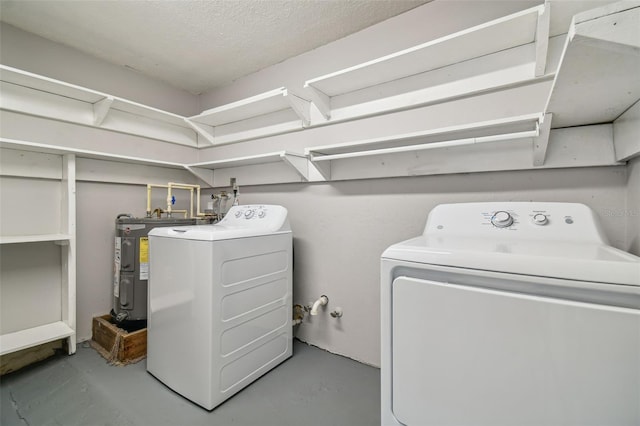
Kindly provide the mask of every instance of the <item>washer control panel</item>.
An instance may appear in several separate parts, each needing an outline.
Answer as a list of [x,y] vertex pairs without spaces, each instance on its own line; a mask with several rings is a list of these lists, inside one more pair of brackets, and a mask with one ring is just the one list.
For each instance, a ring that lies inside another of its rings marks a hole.
[[287,211],[284,207],[275,205],[242,205],[231,207],[223,219],[218,224],[233,227],[268,227],[275,224],[280,223],[287,217]]
[[607,242],[596,215],[589,207],[582,204],[574,203],[501,202],[490,202],[486,203],[473,203],[443,204],[435,207],[429,214],[424,235],[453,235],[474,237],[479,236],[494,237],[542,238],[558,240],[575,241]]

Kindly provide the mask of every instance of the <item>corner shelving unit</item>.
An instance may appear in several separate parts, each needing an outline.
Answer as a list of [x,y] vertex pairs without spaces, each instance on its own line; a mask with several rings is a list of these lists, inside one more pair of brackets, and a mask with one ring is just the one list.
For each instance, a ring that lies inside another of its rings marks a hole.
[[571,24],[559,67],[545,111],[553,116],[551,128],[561,128],[613,122],[640,99],[640,8],[640,1],[622,1],[575,15]]
[[230,177],[236,177],[241,185],[248,185],[260,183],[287,182],[304,182],[309,180],[308,160],[306,156],[285,151],[279,151],[270,153],[213,161],[203,162],[186,165],[184,167],[212,186],[228,186]]
[[28,114],[71,123],[100,128],[117,132],[141,136],[178,144],[197,147],[197,134],[184,120],[182,116],[97,91],[3,65],[0,65],[1,100],[0,108],[4,110]]
[[213,145],[218,145],[298,130],[308,126],[310,118],[310,102],[289,92],[286,88],[282,87],[261,94],[205,111],[198,115],[184,119],[190,126]]
[[[304,84],[312,100],[326,120],[336,121],[354,118],[360,116],[431,103],[453,97],[472,94],[501,86],[530,81],[545,74],[549,29],[549,8],[542,5],[501,18],[361,64],[308,80]],[[357,105],[333,105],[338,98],[356,94],[368,88],[376,88],[375,97],[367,102],[366,110]],[[488,55],[504,53],[510,49],[513,63],[507,73],[487,68],[483,58]],[[390,82],[396,82],[407,91],[407,96],[397,97],[397,91],[387,91],[382,86]],[[478,66],[466,67],[466,71],[459,70],[453,66],[475,59],[480,61]],[[419,75],[434,78],[418,80],[414,87],[407,87],[407,78]],[[480,69],[481,75],[461,75],[469,69]],[[453,80],[465,78],[464,84],[456,84]]]
[[560,67],[556,75],[546,111],[553,114],[552,128],[569,127],[588,124],[612,122],[631,106],[640,99],[640,37],[638,33],[640,26],[640,4],[636,2],[619,2],[594,10],[581,13],[574,17],[565,46]]
[[[29,219],[25,218],[22,225],[16,224],[9,229],[3,225],[0,240],[3,265],[1,275],[3,315],[2,322],[3,331],[0,337],[0,356],[59,339],[68,339],[68,353],[75,353],[76,347],[75,337],[76,317],[76,266],[75,167],[75,155],[66,154],[59,157],[61,168],[59,172],[61,206],[40,206],[36,205],[28,206],[4,206],[4,208],[35,210],[53,208],[61,210],[60,223],[47,223],[49,227],[58,226],[60,232],[31,235],[10,235],[18,229],[29,223]],[[24,288],[28,293],[41,295],[41,299],[22,301]],[[8,309],[20,311],[20,316],[11,315]],[[52,249],[49,244],[59,245],[59,250]],[[16,167],[29,167],[31,163],[25,163]],[[59,294],[59,299],[46,297]],[[23,263],[29,267],[14,266]],[[34,153],[34,158],[43,155]],[[59,289],[53,287],[59,285]]]

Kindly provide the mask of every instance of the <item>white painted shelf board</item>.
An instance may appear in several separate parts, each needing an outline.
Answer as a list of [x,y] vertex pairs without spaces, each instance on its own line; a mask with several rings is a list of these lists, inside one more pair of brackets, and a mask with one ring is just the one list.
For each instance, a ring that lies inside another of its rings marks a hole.
[[69,337],[74,335],[75,331],[62,321],[56,322],[15,332],[6,334],[0,336],[0,355],[2,355],[45,343],[56,340]]
[[348,93],[365,88],[444,67],[489,54],[534,42],[536,38],[538,17],[544,10],[545,6],[541,5],[431,41],[364,63],[306,81],[304,86],[312,88],[330,97]]
[[261,94],[211,109],[205,111],[198,115],[188,118],[194,122],[214,126],[218,126],[251,118],[290,108],[290,105],[287,99],[288,93],[286,88],[282,87]]
[[30,243],[35,242],[63,242],[71,240],[71,236],[67,234],[42,234],[40,235],[29,235],[7,236],[0,236],[0,244]]
[[47,144],[3,138],[0,138],[0,147],[14,149],[29,150],[46,153],[57,154],[74,154],[79,158],[87,158],[138,164],[166,167],[180,169],[184,168],[182,163],[170,162],[145,158],[120,155],[103,152],[79,149]]
[[423,131],[350,142],[306,148],[305,153],[313,161],[323,161],[323,157],[349,154],[351,156],[356,156],[362,153],[377,150],[409,148],[422,145],[465,139],[488,137],[525,132],[536,132],[542,118],[541,114],[531,114],[503,119],[459,125]]
[[191,129],[184,121],[184,117],[122,98],[47,77],[10,67],[0,64],[0,80],[6,82],[73,99],[92,104],[108,98],[114,99],[111,108],[127,112],[136,115],[160,121],[181,127]]
[[189,167],[197,167],[207,169],[212,169],[212,170],[225,168],[246,166],[280,162],[284,161],[287,156],[302,158],[307,158],[303,155],[283,151],[279,151],[270,153],[241,157],[192,164],[186,165]]
[[617,3],[576,15],[571,25],[561,61],[545,111],[553,114],[552,128],[558,128],[612,122],[640,99],[640,19],[640,1]]
[[417,152],[432,149],[497,142],[516,141],[526,139],[530,140],[538,135],[538,131],[525,131],[516,133],[494,135],[492,136],[467,138],[411,145],[388,148],[375,149],[337,154],[327,155],[312,155],[311,160],[315,162],[320,161],[328,161],[351,158],[381,155],[402,153],[405,152]]

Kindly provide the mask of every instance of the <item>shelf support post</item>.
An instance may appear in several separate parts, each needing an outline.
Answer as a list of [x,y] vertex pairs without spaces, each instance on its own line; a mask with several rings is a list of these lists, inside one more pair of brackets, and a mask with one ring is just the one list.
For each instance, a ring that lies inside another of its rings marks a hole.
[[65,234],[69,235],[68,245],[61,248],[62,256],[62,286],[61,290],[62,308],[62,316],[61,320],[70,328],[75,332],[68,337],[68,354],[76,353],[76,237],[76,159],[75,154],[64,154],[63,159],[62,182],[63,185],[61,229]]
[[547,149],[549,141],[552,118],[552,113],[546,113],[543,118],[541,122],[539,122],[539,135],[533,139],[534,144],[533,149],[533,165],[537,167],[544,165],[546,156]]

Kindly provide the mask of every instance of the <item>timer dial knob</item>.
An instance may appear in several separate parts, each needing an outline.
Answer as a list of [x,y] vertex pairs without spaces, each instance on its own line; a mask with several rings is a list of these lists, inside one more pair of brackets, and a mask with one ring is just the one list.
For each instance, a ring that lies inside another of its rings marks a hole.
[[255,211],[253,210],[248,210],[244,212],[245,219],[249,219],[254,216]]
[[548,219],[546,215],[540,213],[533,215],[533,223],[537,225],[545,225],[548,223]]
[[503,211],[495,212],[491,219],[491,223],[495,226],[499,228],[503,228],[508,227],[513,224],[513,217],[507,212]]

